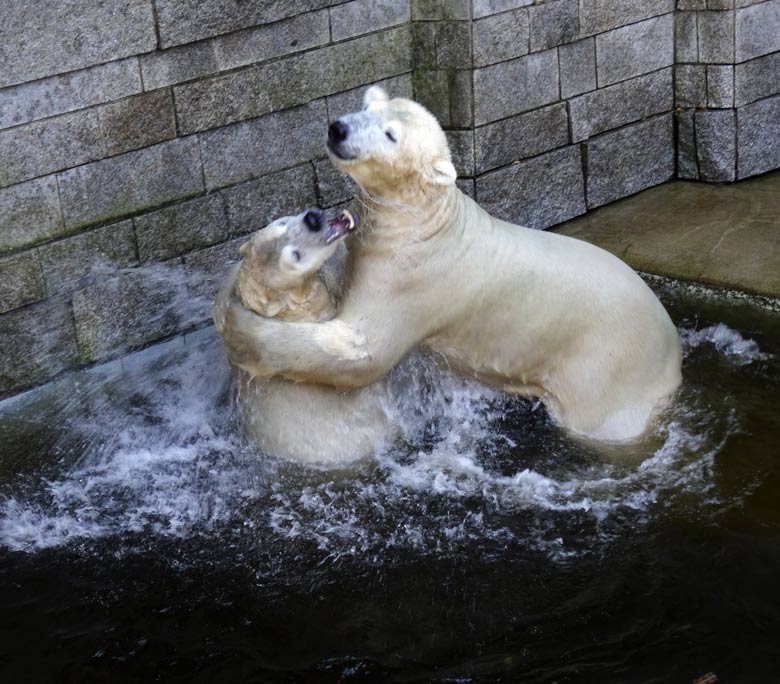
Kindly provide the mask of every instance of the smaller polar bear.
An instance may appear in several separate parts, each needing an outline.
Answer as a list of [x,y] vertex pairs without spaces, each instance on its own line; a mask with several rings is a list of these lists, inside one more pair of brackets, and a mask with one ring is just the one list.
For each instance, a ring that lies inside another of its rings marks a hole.
[[[268,380],[252,379],[244,372],[238,372],[239,404],[246,433],[265,453],[309,464],[344,464],[368,455],[380,444],[390,438],[393,432],[385,410],[387,400],[385,383],[378,383],[365,388],[348,390],[313,384],[297,383],[278,378]],[[280,218],[258,231],[240,248],[241,262],[235,266],[223,286],[233,290],[243,306],[261,316],[287,321],[319,322],[328,320],[336,314],[334,294],[338,292],[341,278],[323,265],[340,248],[344,250],[342,239],[355,227],[354,218],[347,212],[327,222],[320,209],[311,209],[297,216]],[[222,332],[225,312],[216,306],[214,319],[217,329]],[[231,293],[221,291],[217,301],[226,300]]]
[[681,347],[676,328],[658,299],[638,275],[617,257],[588,243],[549,232],[528,229],[492,217],[455,186],[456,177],[445,135],[434,116],[418,103],[404,98],[391,99],[376,86],[366,91],[364,110],[343,116],[329,125],[327,150],[336,167],[350,175],[359,185],[360,229],[350,249],[353,276],[336,318],[322,323],[280,322],[261,318],[232,303],[227,309],[224,337],[230,360],[248,372],[354,388],[379,380],[412,349],[421,345],[438,355],[447,366],[510,392],[541,398],[557,423],[577,434],[603,441],[627,441],[644,435],[658,411],[681,383]]

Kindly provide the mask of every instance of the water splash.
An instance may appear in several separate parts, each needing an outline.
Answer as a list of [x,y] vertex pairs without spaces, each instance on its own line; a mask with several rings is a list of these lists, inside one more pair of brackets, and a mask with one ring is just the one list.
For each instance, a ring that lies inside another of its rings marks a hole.
[[754,361],[768,359],[772,356],[761,352],[758,345],[754,340],[744,338],[738,331],[734,330],[723,323],[719,323],[699,330],[687,328],[681,329],[680,334],[686,356],[704,344],[711,345],[721,355],[738,364],[748,364]]
[[[3,404],[0,421],[34,423],[42,405],[53,402],[61,433],[47,451],[34,456],[44,464],[0,483],[0,545],[27,552],[58,546],[85,546],[106,538],[144,545],[159,537],[186,539],[197,535],[238,538],[246,549],[278,548],[282,554],[304,555],[314,548],[330,561],[344,557],[383,560],[391,550],[446,555],[476,546],[484,554],[498,553],[509,544],[521,545],[561,561],[588,552],[667,511],[689,505],[699,516],[718,503],[712,487],[712,472],[721,445],[740,427],[734,413],[716,414],[695,390],[685,395],[647,443],[610,457],[568,437],[551,424],[538,404],[510,397],[442,371],[428,357],[414,357],[401,364],[390,379],[394,395],[393,416],[403,433],[400,442],[366,462],[343,472],[307,470],[257,453],[240,435],[231,401],[230,373],[217,335],[209,328],[85,373],[74,375],[52,387]],[[688,358],[710,344],[721,357],[746,362],[764,357],[756,344],[723,325],[681,332]],[[182,274],[154,267],[151,278],[161,284],[186,282],[183,298],[197,285]],[[203,315],[204,296],[182,314],[189,323]]]

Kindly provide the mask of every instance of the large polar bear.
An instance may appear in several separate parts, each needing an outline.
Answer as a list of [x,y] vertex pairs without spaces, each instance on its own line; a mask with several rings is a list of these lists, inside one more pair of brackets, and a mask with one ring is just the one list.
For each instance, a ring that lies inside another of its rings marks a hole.
[[347,387],[364,386],[384,376],[410,350],[421,344],[438,354],[448,366],[507,391],[541,398],[556,421],[575,433],[601,440],[627,441],[645,433],[655,412],[681,382],[681,347],[675,327],[660,302],[633,270],[608,252],[576,239],[513,225],[490,216],[455,186],[456,175],[442,129],[434,117],[418,103],[405,99],[389,99],[379,87],[367,90],[364,110],[338,118],[328,129],[328,149],[334,164],[359,183],[360,230],[352,245],[352,278],[339,314],[325,323],[289,323],[262,319],[233,302],[227,310],[224,337],[231,361],[254,375],[282,375],[291,379]]

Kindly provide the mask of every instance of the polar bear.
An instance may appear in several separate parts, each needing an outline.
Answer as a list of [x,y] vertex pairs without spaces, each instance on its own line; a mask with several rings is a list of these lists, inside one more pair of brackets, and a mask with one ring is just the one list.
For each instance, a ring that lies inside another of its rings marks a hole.
[[358,182],[361,227],[351,246],[353,277],[337,317],[325,323],[288,323],[263,319],[232,302],[228,307],[225,328],[226,349],[233,362],[253,374],[275,373],[291,379],[345,387],[364,386],[381,378],[409,351],[421,344],[435,353],[450,367],[504,390],[542,399],[554,420],[573,433],[598,440],[624,442],[643,436],[655,415],[681,382],[681,347],[676,328],[654,294],[634,271],[609,252],[573,238],[513,225],[491,216],[455,187],[456,174],[443,131],[432,114],[409,99],[389,99],[383,90],[372,86],[364,97],[364,110],[343,116],[329,125],[327,146],[332,162]]
[[[394,431],[385,409],[388,404],[386,383],[377,383],[361,389],[339,389],[322,385],[291,382],[281,378],[252,380],[246,373],[238,372],[238,401],[245,432],[264,452],[306,464],[341,465],[368,455],[379,445],[391,439]],[[327,222],[320,209],[310,209],[296,216],[279,218],[253,235],[239,250],[242,260],[233,268],[218,297],[218,302],[228,300],[230,293],[224,291],[225,286],[231,288],[242,305],[258,315],[288,321],[321,322],[333,317],[336,311],[334,297],[343,275],[321,268],[342,245],[341,241],[354,226],[354,221],[348,212]],[[217,330],[221,332],[224,326],[224,309],[216,305],[214,315]]]

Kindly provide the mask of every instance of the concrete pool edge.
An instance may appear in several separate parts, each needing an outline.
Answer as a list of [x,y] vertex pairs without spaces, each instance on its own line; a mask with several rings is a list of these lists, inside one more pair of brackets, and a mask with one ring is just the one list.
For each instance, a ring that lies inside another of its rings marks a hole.
[[688,181],[673,180],[603,207],[553,228],[554,232],[584,240],[612,252],[638,271],[721,289],[735,290],[767,298],[780,299],[780,172],[772,172],[748,180],[726,185],[715,185]]

